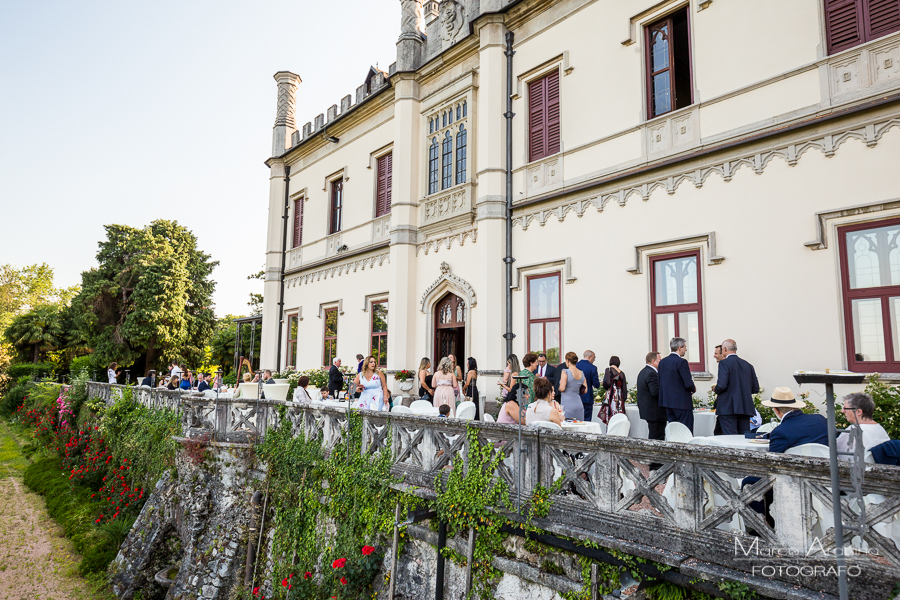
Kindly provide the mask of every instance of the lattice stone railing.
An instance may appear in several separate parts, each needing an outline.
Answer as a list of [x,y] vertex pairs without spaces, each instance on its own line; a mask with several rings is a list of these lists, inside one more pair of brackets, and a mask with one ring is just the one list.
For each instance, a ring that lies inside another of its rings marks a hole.
[[[547,487],[562,478],[547,519],[535,519],[534,524],[553,533],[590,541],[681,568],[689,566],[701,577],[713,566],[748,573],[765,566],[777,567],[774,576],[762,572],[763,577],[828,592],[836,591],[835,577],[808,578],[809,568],[834,569],[834,535],[831,519],[830,470],[826,459],[599,435],[589,435],[492,423],[359,410],[362,420],[362,453],[392,452],[392,471],[420,496],[434,496],[434,479],[459,460],[465,467],[469,444],[467,427],[476,429],[479,442],[505,454],[494,475],[507,482],[513,503],[525,506],[537,484]],[[185,437],[208,435],[216,442],[251,442],[261,439],[268,428],[279,427],[278,406],[284,406],[294,435],[321,439],[327,455],[344,437],[348,418],[342,409],[263,400],[216,400],[174,392],[132,388],[138,401],[151,408],[174,408],[181,411]],[[900,529],[900,468],[871,464],[866,470],[863,492],[879,502],[867,505],[867,529],[853,547],[867,549],[849,558],[870,579],[900,581],[900,552],[890,536]],[[122,393],[124,386],[91,383],[88,393],[111,402]],[[772,491],[771,523],[748,505]],[[842,507],[848,519],[859,511],[845,500]],[[740,487],[744,477],[760,478],[755,484]],[[849,469],[843,468],[840,477],[849,486]],[[859,578],[851,578],[851,586],[863,584]],[[650,464],[662,466],[649,472]]]

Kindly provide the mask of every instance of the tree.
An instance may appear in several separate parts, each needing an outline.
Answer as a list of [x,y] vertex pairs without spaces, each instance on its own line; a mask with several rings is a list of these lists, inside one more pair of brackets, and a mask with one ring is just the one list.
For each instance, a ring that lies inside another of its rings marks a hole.
[[[251,300],[247,303],[250,310],[250,315],[257,315],[262,313],[264,296],[260,293],[251,293],[249,295]],[[247,276],[247,280],[259,280],[264,281],[265,277],[265,269],[263,268],[258,272]]]
[[[209,343],[212,363],[220,365],[225,375],[231,373],[234,369],[235,339],[237,331],[237,325],[234,320],[242,317],[231,315],[227,315],[217,321],[216,326]],[[245,323],[242,327],[242,343],[241,354],[248,358],[252,355],[258,358],[261,346],[260,339],[261,331],[257,331],[256,337],[251,335],[251,325]],[[254,347],[251,351],[250,342],[254,339]]]
[[57,305],[41,305],[23,314],[16,316],[5,330],[3,334],[21,355],[31,353],[33,362],[38,363],[44,354],[59,347],[63,338],[62,319],[63,308]]
[[175,221],[158,220],[141,230],[121,225],[106,225],[107,240],[99,242],[98,267],[82,273],[82,290],[73,301],[74,316],[87,342],[102,363],[115,361],[122,365],[138,364],[140,371],[163,366],[164,361],[177,360],[199,363],[215,322],[212,298],[215,284],[209,277],[218,263],[196,248],[196,236]]

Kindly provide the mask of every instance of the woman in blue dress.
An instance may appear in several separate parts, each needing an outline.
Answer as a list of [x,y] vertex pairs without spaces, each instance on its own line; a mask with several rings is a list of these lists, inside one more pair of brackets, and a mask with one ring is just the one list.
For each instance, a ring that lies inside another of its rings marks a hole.
[[363,363],[363,369],[358,373],[354,382],[355,389],[361,394],[356,402],[356,408],[380,411],[388,410],[385,400],[387,395],[386,379],[384,373],[377,369],[377,360],[372,356],[368,356]]

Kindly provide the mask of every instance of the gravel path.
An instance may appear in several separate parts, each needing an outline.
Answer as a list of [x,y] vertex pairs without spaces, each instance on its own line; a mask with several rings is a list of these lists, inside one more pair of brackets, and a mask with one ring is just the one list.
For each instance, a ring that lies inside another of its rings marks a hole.
[[0,600],[83,600],[105,598],[107,594],[79,577],[77,571],[78,557],[72,550],[69,541],[64,538],[62,530],[47,515],[43,499],[24,486],[22,479],[27,462],[22,456],[18,443],[5,423],[0,422]]

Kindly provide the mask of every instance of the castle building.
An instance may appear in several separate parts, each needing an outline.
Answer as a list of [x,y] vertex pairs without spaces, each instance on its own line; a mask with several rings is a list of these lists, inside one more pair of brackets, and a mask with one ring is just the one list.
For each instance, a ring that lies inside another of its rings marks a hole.
[[545,351],[554,364],[568,351],[595,350],[601,371],[613,354],[633,381],[650,349],[668,353],[668,339],[683,336],[700,395],[715,381],[714,347],[728,337],[737,340],[739,354],[754,364],[764,389],[793,384],[796,369],[900,373],[900,0],[401,0],[396,62],[385,72],[372,68],[356,92],[298,128],[294,97],[303,91],[299,75],[277,72],[278,100],[272,147],[262,357],[262,366],[327,366],[335,356],[354,366],[356,353],[375,355],[387,370],[416,369],[422,357],[475,357],[486,376],[479,380],[481,394],[493,399],[508,352]]

